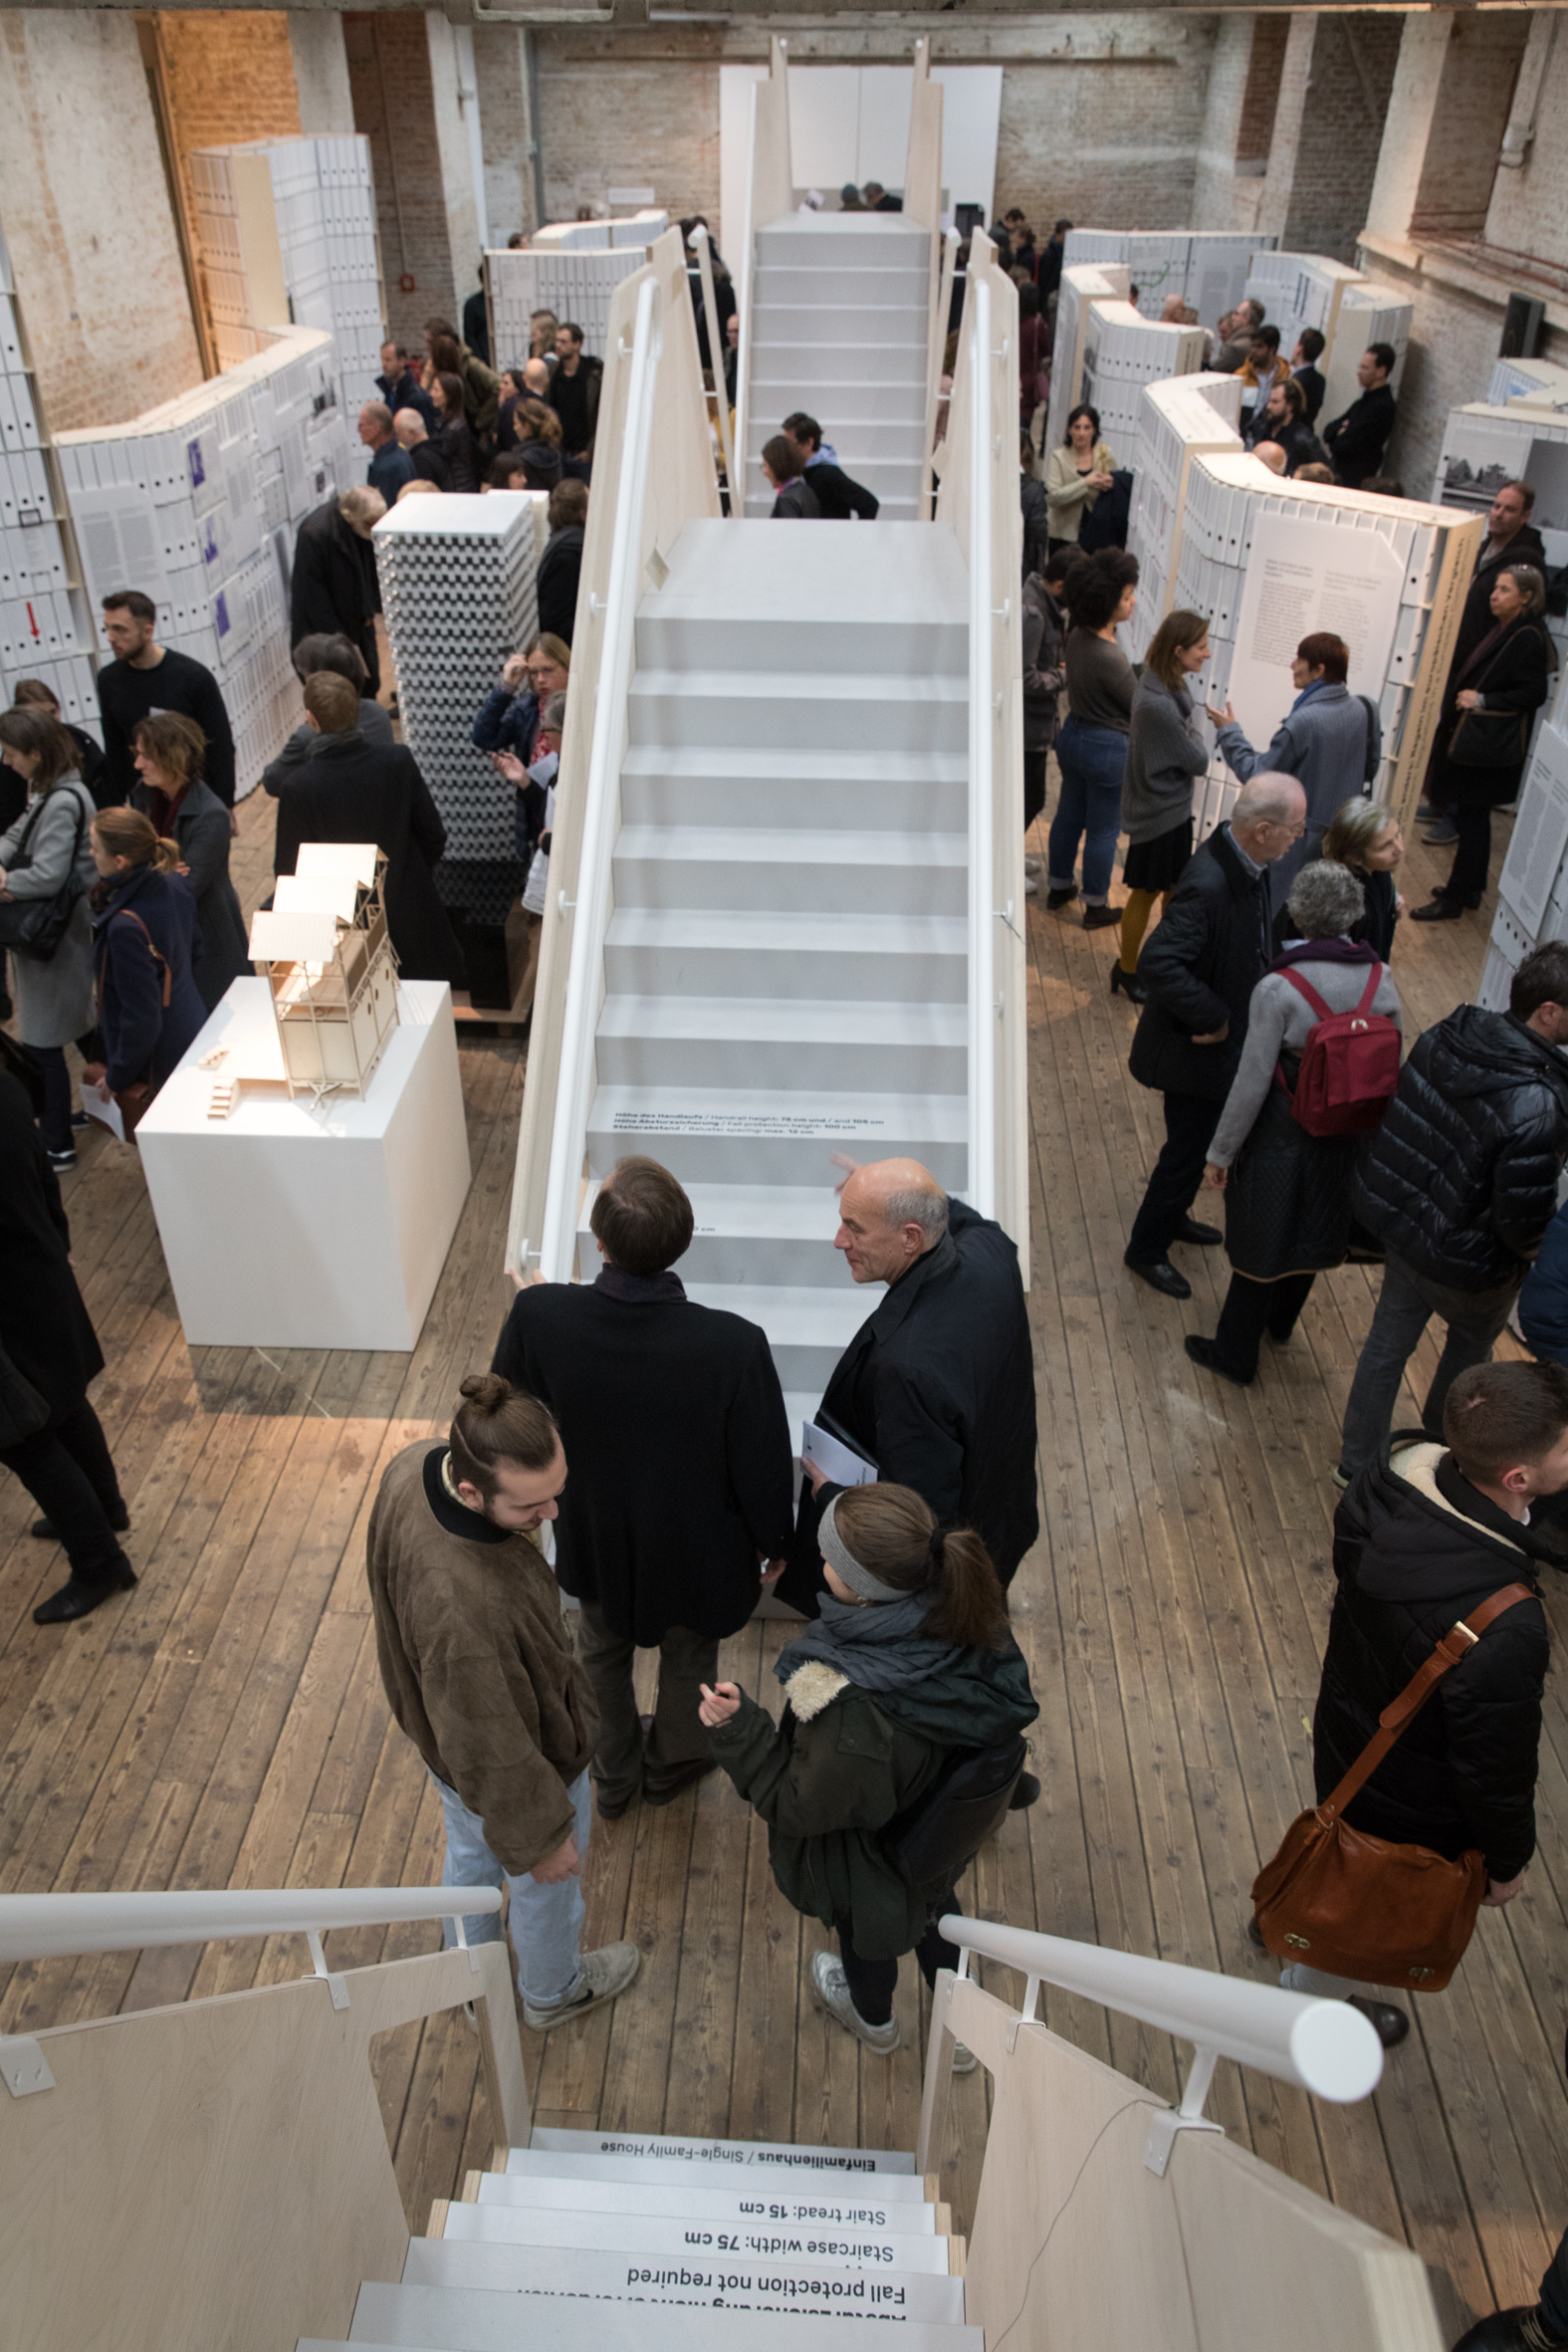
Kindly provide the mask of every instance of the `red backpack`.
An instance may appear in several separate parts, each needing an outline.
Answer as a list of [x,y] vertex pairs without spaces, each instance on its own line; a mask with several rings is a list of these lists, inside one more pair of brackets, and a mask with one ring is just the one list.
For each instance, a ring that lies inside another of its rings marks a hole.
[[1317,1017],[1303,1050],[1291,1106],[1296,1119],[1308,1134],[1324,1138],[1358,1134],[1378,1127],[1397,1085],[1401,1063],[1401,1032],[1393,1020],[1370,1012],[1385,967],[1374,964],[1358,1007],[1352,1012],[1333,1014],[1321,996],[1295,970],[1286,968],[1281,975],[1308,1004]]

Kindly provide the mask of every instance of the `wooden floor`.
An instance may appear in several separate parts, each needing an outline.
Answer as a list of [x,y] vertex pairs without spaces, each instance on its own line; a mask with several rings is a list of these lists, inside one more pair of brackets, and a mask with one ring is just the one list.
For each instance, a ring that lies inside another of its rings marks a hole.
[[[94,1130],[66,1187],[77,1266],[110,1362],[96,1393],[132,1507],[138,1591],[72,1629],[35,1628],[30,1608],[62,1575],[61,1555],[26,1536],[27,1498],[0,1481],[0,1890],[422,1883],[439,1877],[441,1816],[414,1751],[389,1725],[378,1682],[362,1567],[362,1532],[380,1467],[399,1446],[445,1422],[461,1373],[486,1363],[508,1296],[500,1262],[525,1063],[518,1044],[465,1043],[462,1054],[475,1184],[425,1329],[411,1357],[186,1348],[134,1154]],[[1212,1329],[1225,1275],[1219,1254],[1183,1253],[1196,1293],[1183,1309],[1123,1273],[1123,1241],[1157,1142],[1159,1103],[1126,1076],[1132,1011],[1107,993],[1115,939],[1031,910],[1034,1320],[1044,1535],[1013,1587],[1014,1618],[1042,1707],[1033,1747],[1044,1794],[983,1857],[963,1897],[985,1915],[1238,1974],[1263,1973],[1243,1936],[1249,1881],[1309,1792],[1308,1727],[1329,1600],[1328,1551],[1338,1420],[1376,1284],[1354,1269],[1320,1280],[1296,1339],[1244,1396],[1196,1371],[1181,1349],[1185,1331]],[[913,2146],[922,2036],[912,1967],[899,1991],[906,2044],[892,2061],[863,2055],[802,1999],[804,1967],[823,1939],[772,1890],[763,1838],[721,1774],[670,1807],[595,1826],[586,1878],[589,1936],[637,1940],[643,1973],[615,2007],[546,2041],[524,2035],[542,2121]],[[1528,2294],[1568,2214],[1567,1714],[1554,1676],[1542,1755],[1540,1852],[1515,1906],[1488,1914],[1451,1992],[1425,2001],[1374,2102],[1343,2111],[1225,2068],[1211,2110],[1262,2157],[1418,2248],[1435,2270],[1444,2325]],[[492,2149],[473,2037],[458,2016],[386,2037],[378,2079],[411,2225]],[[0,1983],[0,2030],[13,2031],[291,1977],[308,1965],[300,1939],[29,1965]],[[1410,1032],[1444,1015],[1476,984],[1485,918],[1402,933],[1395,963]],[[1059,1997],[1048,2021],[1143,2080],[1174,2093],[1179,2053],[1163,2038]],[[987,2119],[984,2073],[957,2084],[949,2179],[963,2227],[975,2198]],[[731,1642],[724,1670],[777,1704],[771,1668],[785,1629],[769,1624]],[[249,905],[265,887],[271,805],[245,807],[234,871]],[[432,1944],[429,1930],[333,1936],[337,1968]],[[1403,879],[1419,900],[1438,861],[1418,848]],[[1554,1587],[1547,1603],[1563,1635],[1568,1605]]]

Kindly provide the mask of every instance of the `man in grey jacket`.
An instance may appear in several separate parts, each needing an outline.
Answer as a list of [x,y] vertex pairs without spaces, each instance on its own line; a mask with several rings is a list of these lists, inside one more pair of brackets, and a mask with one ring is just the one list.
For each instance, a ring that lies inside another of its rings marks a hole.
[[1300,781],[1307,798],[1307,829],[1295,848],[1276,862],[1270,875],[1271,904],[1282,909],[1296,872],[1319,853],[1323,833],[1344,802],[1360,794],[1376,778],[1382,753],[1381,721],[1375,704],[1367,697],[1351,694],[1347,685],[1349,647],[1331,632],[1316,632],[1300,640],[1290,671],[1298,695],[1265,752],[1255,750],[1240,729],[1229,699],[1222,710],[1211,705],[1208,714],[1218,731],[1218,749],[1243,786],[1257,772],[1288,774]]

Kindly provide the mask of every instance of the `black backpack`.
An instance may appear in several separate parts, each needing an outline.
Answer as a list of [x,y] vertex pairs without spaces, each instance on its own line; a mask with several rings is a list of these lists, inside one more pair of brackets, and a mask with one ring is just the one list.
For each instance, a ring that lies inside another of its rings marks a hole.
[[936,1782],[889,1824],[883,1835],[884,1848],[901,1876],[910,1884],[949,1886],[1002,1825],[1028,1755],[1023,1735],[1019,1734],[981,1751],[955,1751]]

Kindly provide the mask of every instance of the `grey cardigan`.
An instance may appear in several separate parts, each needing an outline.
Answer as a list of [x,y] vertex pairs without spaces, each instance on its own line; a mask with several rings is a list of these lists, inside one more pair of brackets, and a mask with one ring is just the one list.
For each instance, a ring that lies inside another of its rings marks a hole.
[[1133,701],[1121,805],[1121,824],[1132,844],[1151,840],[1184,823],[1192,814],[1195,781],[1208,767],[1209,755],[1192,721],[1193,700],[1183,689],[1171,691],[1146,667],[1140,676]]
[[[1251,996],[1245,1044],[1207,1158],[1213,1164],[1229,1168],[1247,1138],[1273,1082],[1274,1069],[1283,1051],[1301,1051],[1318,1016],[1282,975],[1271,973],[1258,982]],[[1354,1011],[1365,989],[1371,966],[1330,961],[1305,961],[1294,967],[1335,1014]],[[1401,1002],[1386,964],[1370,1010],[1402,1027]]]
[[[90,907],[86,893],[98,878],[88,833],[97,811],[93,798],[75,769],[60,778],[41,804],[36,798],[0,841],[0,868],[5,868],[10,894],[17,899],[54,896],[71,874],[73,844],[80,839],[74,869],[79,892],[66,933],[50,960],[14,953],[9,961],[21,1042],[30,1048],[61,1048],[92,1029],[95,1019]],[[10,865],[25,835],[28,864],[13,872]]]

